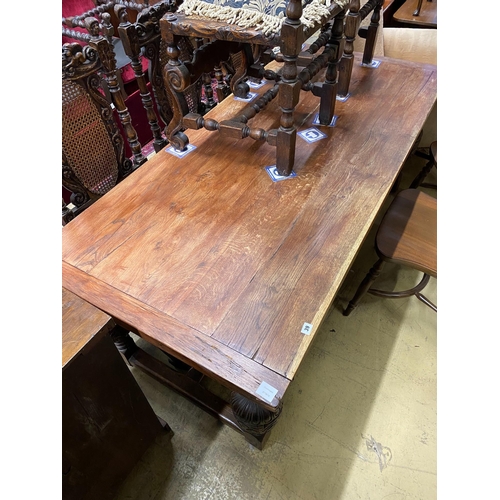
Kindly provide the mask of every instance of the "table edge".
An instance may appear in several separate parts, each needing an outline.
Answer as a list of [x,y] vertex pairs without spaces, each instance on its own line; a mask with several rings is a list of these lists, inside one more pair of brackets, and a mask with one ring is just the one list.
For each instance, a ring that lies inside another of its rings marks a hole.
[[[143,303],[64,261],[62,261],[62,283],[65,288],[123,323],[136,326],[138,335],[154,345],[179,358],[213,379],[269,409],[274,410],[279,404],[291,380],[279,374],[265,366],[241,354],[211,337],[207,336],[152,307]],[[263,381],[278,391],[271,402],[264,400],[257,392]],[[144,330],[155,331],[155,337],[163,339],[161,343],[154,338],[144,333]],[[219,365],[226,369],[225,377],[220,376],[215,368]],[[169,339],[174,339],[178,341],[175,350]]]

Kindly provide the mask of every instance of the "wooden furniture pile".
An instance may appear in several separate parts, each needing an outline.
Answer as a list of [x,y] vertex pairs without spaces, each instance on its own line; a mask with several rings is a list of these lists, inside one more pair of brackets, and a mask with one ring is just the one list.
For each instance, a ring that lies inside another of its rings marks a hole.
[[[393,186],[436,99],[436,66],[380,58],[374,65],[373,50],[380,18],[381,0],[331,4],[313,27],[302,24],[300,0],[290,0],[278,34],[217,20],[211,22],[178,11],[179,5],[165,1],[140,10],[135,22],[130,22],[125,2],[109,2],[118,21],[117,29],[142,92],[146,87],[140,64],[142,54],[151,54],[149,81],[156,89],[159,116],[168,121],[165,138],[175,147],[167,149],[150,113],[157,135],[157,152],[142,169],[143,156],[121,96],[114,55],[107,35],[111,32],[109,10],[77,21],[88,30],[88,45],[66,44],[62,67],[69,82],[85,80],[82,88],[102,100],[98,87],[100,74],[105,79],[134,153],[126,174],[63,228],[63,286],[113,318],[113,341],[127,361],[185,396],[244,435],[254,446],[262,448],[283,407],[283,398],[380,207]],[[210,74],[217,75],[221,102],[203,115],[198,106],[200,91]],[[137,347],[128,332],[134,332],[169,356],[167,365]],[[371,12],[371,25],[362,33],[366,40],[364,54],[353,54],[352,45],[361,23]],[[202,384],[208,376],[232,392],[226,400]],[[262,83],[251,103],[245,102],[251,83]],[[319,27],[319,36],[308,47],[302,44]],[[108,115],[111,106],[102,106],[99,120]],[[144,91],[145,110],[152,110],[148,96]],[[317,140],[306,141],[312,129]],[[247,125],[254,118],[257,126]],[[338,113],[336,124],[330,121]]]
[[[367,39],[362,64],[371,64],[380,16],[381,0],[369,0],[360,10],[360,0],[332,3],[317,23],[306,26],[301,23],[302,7],[299,0],[288,2],[288,14],[278,35],[219,22],[215,23],[176,12],[180,7],[176,0],[164,0],[153,5],[110,0],[84,13],[63,19],[63,34],[84,43],[64,43],[62,57],[63,95],[63,185],[70,193],[71,210],[63,198],[62,217],[65,224],[146,161],[128,108],[115,52],[116,33],[133,70],[153,139],[154,151],[161,151],[169,143],[184,152],[189,142],[184,130],[202,128],[230,136],[265,141],[277,148],[276,166],[281,175],[290,175],[294,163],[297,128],[292,113],[303,89],[320,98],[319,123],[327,126],[334,117],[336,97],[347,98],[353,63],[353,43],[358,33]],[[231,93],[244,99],[249,93],[249,79],[274,81],[273,87],[240,114],[221,123],[202,118],[215,104],[212,86],[212,78],[217,79],[217,102],[221,101]],[[279,127],[268,130],[249,126],[248,122],[277,97],[280,103],[281,113]],[[304,40],[321,27],[321,32],[316,41],[302,51]],[[368,30],[359,31],[359,24],[370,12],[374,13]],[[313,81],[314,77],[327,66],[324,83]],[[148,60],[148,75],[143,72],[144,58]],[[132,154],[131,159],[126,156],[127,145]],[[273,70],[265,65],[274,60]],[[120,122],[114,123],[114,109]],[[159,124],[166,124],[164,135]],[[132,13],[136,22],[128,21]]]
[[[63,101],[63,185],[71,194],[68,200],[72,208],[63,200],[63,225],[69,221],[146,160],[137,132],[133,124],[146,122],[155,152],[161,151],[168,143],[162,129],[172,120],[172,110],[163,79],[163,68],[167,61],[166,46],[160,36],[159,20],[167,13],[178,8],[174,0],[163,0],[150,6],[148,1],[141,3],[111,0],[97,3],[96,7],[82,13],[63,18],[63,38],[78,41],[64,43],[62,53]],[[183,92],[187,112],[205,113],[230,93],[229,88],[224,82],[234,70],[228,61],[215,73],[220,81],[220,90],[214,100],[212,76],[209,72]],[[128,97],[121,75],[124,63],[130,64],[142,105],[133,116],[127,106],[136,93]],[[204,42],[200,39],[185,38],[180,59],[190,61],[196,48]],[[118,48],[123,52],[119,63]]]
[[[436,100],[436,66],[381,58],[377,68],[363,66],[360,54],[355,54],[348,100],[337,102],[339,118],[335,127],[321,127],[322,139],[311,143],[304,140],[296,151],[294,175],[275,181],[267,168],[276,160],[276,148],[265,142],[257,143],[223,135],[215,142],[211,131],[204,128],[191,131],[190,139],[197,148],[180,157],[165,151],[159,152],[63,228],[63,286],[110,315],[121,328],[119,343],[130,363],[180,393],[245,436],[255,446],[261,448],[282,411],[285,395],[375,218],[393,186]],[[320,104],[311,92],[306,92],[294,110],[300,134],[311,129]],[[128,334],[129,330],[190,367],[186,373],[174,369],[138,348]],[[243,111],[248,104],[228,97],[204,117],[220,123]],[[272,128],[280,112],[280,104],[274,99],[257,116],[261,129]],[[215,394],[204,383],[206,379],[214,380],[232,393],[231,397]],[[261,96],[274,86],[272,80],[257,90]]]

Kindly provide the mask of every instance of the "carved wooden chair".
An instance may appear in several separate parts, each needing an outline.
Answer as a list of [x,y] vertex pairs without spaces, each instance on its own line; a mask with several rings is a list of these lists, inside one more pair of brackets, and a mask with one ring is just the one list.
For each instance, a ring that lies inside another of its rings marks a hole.
[[[383,218],[377,232],[375,246],[379,259],[371,269],[362,282],[344,312],[345,317],[349,315],[357,306],[362,297],[367,293],[388,298],[402,298],[414,295],[420,300],[437,312],[437,307],[421,293],[431,277],[437,277],[437,200],[417,189],[406,189],[397,194]],[[379,276],[386,262],[390,262],[406,266],[424,273],[422,279],[418,285],[409,290],[388,292],[372,288],[373,283]]]
[[[157,106],[162,120],[164,124],[169,124],[173,115],[169,97],[166,91],[163,76],[163,68],[168,60],[166,53],[166,43],[161,39],[159,21],[167,12],[173,12],[178,8],[175,1],[166,0],[142,10],[138,15],[135,23],[131,23],[128,18],[128,10],[124,4],[115,4],[114,11],[120,22],[117,29],[125,52],[130,59],[141,94],[144,106],[151,118],[150,123],[155,123],[155,135],[154,146],[157,153],[168,143],[161,135],[161,131],[154,121],[155,117],[141,61],[143,57],[149,60],[148,69],[148,78],[151,83]],[[183,92],[189,111],[203,115],[217,103],[213,98],[212,80],[210,74],[206,74]],[[181,45],[182,51],[180,59],[184,61],[190,61],[193,53],[197,46],[202,44],[201,41],[188,38],[183,38]],[[206,103],[202,99],[202,85],[206,96]]]
[[[164,71],[165,83],[172,102],[173,117],[165,132],[169,141],[178,149],[183,150],[190,141],[183,130],[204,128],[232,137],[262,140],[276,147],[276,166],[279,173],[288,177],[292,170],[295,156],[296,129],[293,117],[294,109],[298,102],[301,90],[310,91],[320,98],[319,120],[322,125],[329,125],[333,117],[337,92],[338,68],[344,45],[344,21],[349,0],[338,0],[332,3],[328,0],[312,0],[303,7],[300,0],[289,0],[285,7],[285,1],[267,3],[273,10],[264,13],[249,8],[260,3],[250,1],[247,8],[215,5],[202,0],[185,0],[174,13],[167,14],[161,21],[162,38],[167,42],[168,61]],[[219,61],[230,59],[234,64],[234,73],[229,86],[235,96],[245,98],[249,92],[248,77],[275,81],[274,86],[244,110],[240,116],[219,123],[214,120],[204,120],[200,114],[189,112],[184,101],[183,92]],[[278,129],[266,130],[248,127],[247,122],[277,96],[281,111],[280,125]],[[180,44],[187,37],[199,37],[208,41],[195,51],[191,61],[182,61]],[[302,51],[303,42],[320,29],[321,34],[308,50]],[[273,60],[283,64],[279,71],[265,70],[264,65]],[[325,82],[312,83],[312,79],[326,66]]]
[[[120,20],[115,13],[115,6],[119,5],[127,12],[123,15],[127,20],[131,16],[134,21],[142,11],[148,10],[149,0],[143,0],[143,4],[131,1],[123,2],[119,0],[98,1],[96,6],[86,12],[63,18],[63,40],[77,40],[90,45],[92,36],[94,45],[100,56],[103,63],[103,71],[106,76],[103,81],[103,88],[109,101],[114,104],[130,150],[134,156],[134,163],[141,164],[146,160],[141,153],[137,131],[134,129],[127,106],[127,100],[136,108],[140,110],[140,105],[135,107],[136,96],[126,94],[125,83],[129,88],[135,80],[140,91],[140,99],[148,120],[142,125],[143,117],[136,115],[133,122],[142,126],[140,131],[143,138],[148,136],[148,132],[144,129],[149,126],[156,152],[168,143],[163,135],[154,104],[163,112],[159,114],[164,120],[169,120],[168,107],[162,99],[162,95],[155,95],[155,102],[153,102],[143,71],[151,68],[140,55],[132,59],[129,54],[125,53],[121,37],[117,36]],[[92,20],[94,35],[89,34],[88,20]],[[170,4],[170,0],[165,0],[161,2]],[[112,84],[112,88],[108,88],[108,84]],[[159,35],[159,26],[156,31]],[[106,47],[105,41],[109,42]]]
[[102,68],[102,63],[95,49],[89,45],[83,47],[77,43],[66,43],[62,49],[62,185],[72,193],[70,201],[75,208],[71,209],[63,203],[63,224],[67,223],[133,171],[135,164],[125,154],[124,140],[114,119],[111,107],[102,92],[99,72]]

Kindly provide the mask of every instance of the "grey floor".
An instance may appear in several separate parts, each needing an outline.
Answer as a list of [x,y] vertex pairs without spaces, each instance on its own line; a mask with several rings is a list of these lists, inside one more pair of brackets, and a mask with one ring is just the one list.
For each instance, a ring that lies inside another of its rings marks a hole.
[[[368,295],[354,312],[347,318],[342,315],[342,309],[375,259],[372,241],[377,228],[373,228],[352,267],[319,333],[284,398],[284,410],[263,451],[256,450],[234,431],[224,426],[189,402],[137,370],[132,371],[157,414],[166,420],[174,432],[160,436],[148,450],[123,484],[115,500],[202,500],[206,499],[223,500],[347,500],[354,499],[429,500],[437,497],[436,414],[436,313],[415,298],[385,299]],[[419,273],[392,265],[378,282],[380,288],[393,289],[412,286],[421,278]],[[401,188],[406,187],[425,161],[412,156],[404,167]],[[437,304],[437,281],[432,278],[424,294]],[[436,133],[432,118],[421,144],[428,145]],[[433,170],[426,181],[436,181],[437,172]],[[429,194],[437,197],[437,191],[424,189]],[[147,345],[139,338],[137,343],[148,349]]]

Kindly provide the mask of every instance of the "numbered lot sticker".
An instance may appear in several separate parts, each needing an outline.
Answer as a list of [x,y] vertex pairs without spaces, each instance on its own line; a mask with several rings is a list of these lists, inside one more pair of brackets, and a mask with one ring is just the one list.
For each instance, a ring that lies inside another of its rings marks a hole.
[[361,64],[362,67],[373,68],[377,68],[380,66],[381,62],[382,61],[376,60],[372,60],[372,62],[368,64],[362,63]]
[[269,175],[273,181],[274,182],[276,182],[294,177],[296,177],[296,173],[292,171],[290,175],[288,176],[281,176],[278,172],[276,166],[277,165],[274,165],[266,167],[266,170]]
[[340,96],[338,95],[336,96],[336,100],[340,102],[346,102],[351,95],[350,93],[349,93],[344,96]]
[[314,127],[307,129],[300,132],[298,132],[298,135],[308,143],[312,143],[318,141],[327,137],[327,135],[322,132]]
[[258,96],[259,94],[254,92],[250,92],[246,95],[248,96],[245,98],[234,97],[235,100],[240,101],[246,102],[250,102]]
[[338,117],[337,115],[334,115],[329,125],[322,125],[319,120],[319,113],[315,115],[315,116],[312,123],[315,125],[323,126],[334,127],[336,124]]
[[166,152],[175,156],[179,158],[183,158],[184,157],[190,153],[197,147],[191,144],[188,144],[184,150],[180,150],[176,149],[172,146],[167,147],[165,150]]
[[272,402],[278,391],[278,390],[273,387],[267,383],[266,382],[262,382],[258,388],[256,392],[261,398],[270,403]]
[[310,335],[310,334],[312,330],[313,325],[309,323],[305,322],[302,327],[301,332],[302,333],[306,335]]
[[246,83],[248,84],[250,88],[254,89],[258,89],[262,87],[266,84],[266,81],[264,80],[259,81],[261,82],[255,82],[248,80]]

